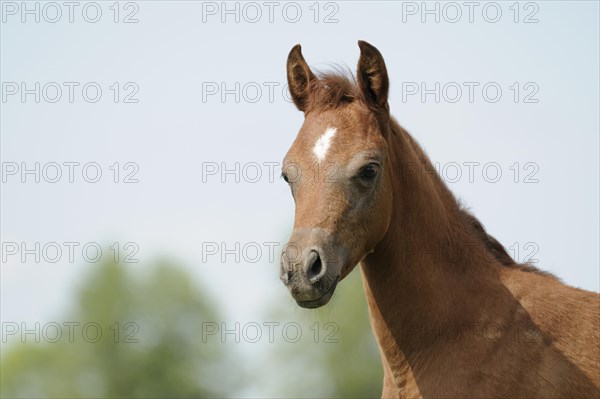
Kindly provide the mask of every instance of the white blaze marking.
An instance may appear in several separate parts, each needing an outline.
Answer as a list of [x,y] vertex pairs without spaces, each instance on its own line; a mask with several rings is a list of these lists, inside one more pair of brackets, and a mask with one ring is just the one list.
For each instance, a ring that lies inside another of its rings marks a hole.
[[336,133],[337,130],[334,128],[327,128],[324,134],[317,140],[313,149],[313,152],[319,161],[322,161],[324,159],[331,144],[331,140]]

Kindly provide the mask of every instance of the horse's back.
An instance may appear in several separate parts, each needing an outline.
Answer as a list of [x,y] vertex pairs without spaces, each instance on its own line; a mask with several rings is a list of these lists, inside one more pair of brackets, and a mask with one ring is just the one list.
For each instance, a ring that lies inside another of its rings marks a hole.
[[525,339],[539,339],[543,344],[536,348],[526,342],[523,349],[533,351],[544,348],[532,357],[531,370],[535,370],[532,377],[538,376],[546,391],[560,393],[564,396],[575,395],[570,397],[600,397],[600,294],[569,286],[552,277],[529,272],[519,272],[506,280],[507,287],[518,300],[531,324],[531,329],[524,334]]

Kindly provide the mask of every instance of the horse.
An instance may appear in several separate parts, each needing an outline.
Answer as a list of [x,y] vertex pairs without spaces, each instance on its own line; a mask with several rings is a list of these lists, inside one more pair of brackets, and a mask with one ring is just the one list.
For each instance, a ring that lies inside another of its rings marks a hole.
[[317,308],[328,303],[338,284],[359,264],[371,323],[380,352],[384,374],[382,398],[540,397],[547,398],[600,397],[600,294],[565,285],[557,278],[530,265],[515,262],[502,245],[487,232],[479,220],[463,207],[445,184],[418,143],[391,115],[388,102],[389,80],[383,56],[373,45],[359,40],[360,55],[356,75],[337,72],[313,72],[304,59],[300,45],[294,46],[287,57],[287,77],[290,94],[295,106],[304,113],[304,121],[282,164],[282,176],[289,185],[295,204],[293,232],[281,255],[280,278],[300,307]]

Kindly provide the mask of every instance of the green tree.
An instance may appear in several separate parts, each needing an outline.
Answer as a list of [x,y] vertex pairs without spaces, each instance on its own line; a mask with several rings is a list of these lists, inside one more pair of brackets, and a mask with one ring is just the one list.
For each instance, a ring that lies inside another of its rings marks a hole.
[[[6,348],[1,365],[1,397],[121,397],[210,397],[226,395],[235,385],[233,381],[221,386],[222,379],[215,377],[221,375],[228,358],[221,346],[202,342],[200,331],[202,322],[215,320],[216,314],[214,307],[194,285],[187,273],[165,262],[144,269],[144,276],[135,276],[122,265],[107,263],[96,269],[88,278],[74,301],[76,305],[72,313],[61,322],[63,336],[57,343],[19,343]],[[63,322],[78,322],[70,343]],[[96,341],[97,325],[103,333]],[[89,327],[85,336],[82,330],[88,322]]]

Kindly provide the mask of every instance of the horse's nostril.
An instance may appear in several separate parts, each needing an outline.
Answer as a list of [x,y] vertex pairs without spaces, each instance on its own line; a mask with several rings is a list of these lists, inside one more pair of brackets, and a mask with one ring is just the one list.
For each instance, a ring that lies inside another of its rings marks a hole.
[[322,262],[318,253],[317,252],[313,252],[311,258],[312,264],[310,264],[307,272],[307,276],[310,280],[314,278],[320,274],[322,270]]
[[291,282],[293,276],[293,272],[291,271],[282,271],[280,274],[280,279],[283,283],[284,285],[288,286]]

